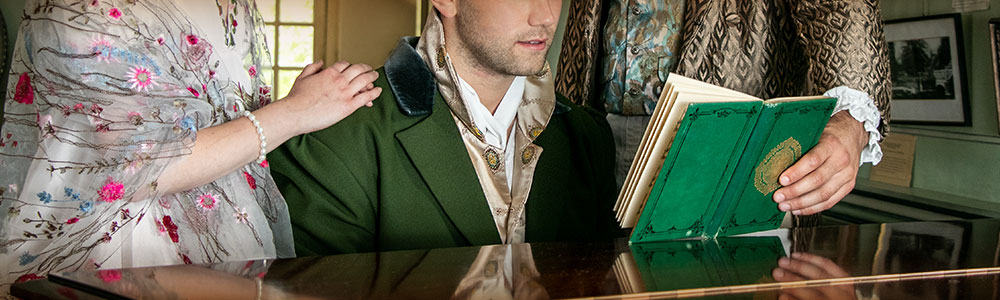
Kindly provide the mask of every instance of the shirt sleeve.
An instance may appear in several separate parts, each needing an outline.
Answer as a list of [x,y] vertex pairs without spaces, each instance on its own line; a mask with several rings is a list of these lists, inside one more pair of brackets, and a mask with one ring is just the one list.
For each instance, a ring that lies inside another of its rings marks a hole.
[[838,99],[837,104],[833,112],[835,114],[841,111],[848,111],[853,118],[862,123],[865,130],[869,136],[867,144],[861,153],[861,158],[859,164],[863,164],[867,162],[877,165],[880,161],[882,157],[882,152],[878,142],[883,138],[878,126],[881,124],[881,117],[873,99],[866,93],[844,86],[840,86],[827,91],[823,96],[834,97]]

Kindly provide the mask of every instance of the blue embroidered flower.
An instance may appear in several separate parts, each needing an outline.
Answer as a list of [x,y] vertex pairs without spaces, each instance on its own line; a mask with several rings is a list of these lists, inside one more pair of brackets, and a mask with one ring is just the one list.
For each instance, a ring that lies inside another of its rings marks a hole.
[[38,256],[36,255],[31,255],[27,252],[26,252],[19,257],[19,264],[22,266],[26,265],[34,261]]
[[86,213],[90,211],[92,209],[93,205],[93,203],[88,201],[89,202],[85,202],[79,206],[79,208],[82,212]]
[[65,196],[70,198],[75,201],[79,201],[80,199],[80,194],[79,192],[75,192],[74,189],[65,186],[64,190]]
[[187,129],[192,130],[190,131],[196,132],[197,130],[195,123],[193,119],[189,117],[186,117],[181,120],[181,127]]
[[36,194],[41,202],[47,204],[51,202],[52,202],[52,195],[44,191],[42,191],[37,194]]

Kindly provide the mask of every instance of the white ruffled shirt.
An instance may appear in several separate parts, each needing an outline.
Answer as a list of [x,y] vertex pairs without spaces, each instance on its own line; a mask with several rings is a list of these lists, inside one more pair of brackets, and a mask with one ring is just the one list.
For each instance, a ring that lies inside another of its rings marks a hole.
[[877,128],[880,123],[880,114],[873,101],[867,93],[844,86],[840,86],[829,90],[823,95],[825,96],[838,98],[837,105],[833,111],[833,114],[846,110],[850,113],[850,115],[863,124],[864,129],[868,132],[869,136],[867,144],[861,153],[859,165],[869,162],[876,166],[881,161],[883,153],[878,143],[882,136]]
[[468,110],[472,122],[479,128],[489,145],[501,149],[504,155],[504,165],[508,192],[512,189],[512,179],[515,154],[514,140],[511,127],[516,117],[517,111],[522,100],[525,88],[525,76],[516,77],[501,100],[495,112],[491,113],[482,103],[478,94],[469,84],[456,74],[461,98]]

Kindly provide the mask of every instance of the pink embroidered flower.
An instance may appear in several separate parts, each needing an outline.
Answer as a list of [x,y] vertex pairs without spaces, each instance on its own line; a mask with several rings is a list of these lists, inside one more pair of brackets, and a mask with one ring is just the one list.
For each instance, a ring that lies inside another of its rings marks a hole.
[[187,90],[192,93],[193,96],[196,97],[200,97],[200,92],[199,92],[195,89],[192,87],[187,87]]
[[165,44],[165,40],[163,36],[161,35],[159,36],[158,36],[156,40],[158,44],[159,45],[163,45]]
[[138,126],[142,125],[144,120],[140,112],[132,111],[127,114],[128,119],[130,124],[137,126]]
[[246,224],[249,222],[249,216],[245,208],[235,208],[236,214],[235,212],[233,216],[237,219],[236,220],[241,223]]
[[183,254],[181,254],[181,257],[184,263],[189,265],[193,263],[187,255]]
[[29,75],[26,73],[22,73],[19,77],[19,79],[15,87],[14,100],[20,103],[25,104],[32,104],[34,97],[34,91]]
[[97,104],[95,102],[90,108],[90,112],[98,114],[102,112],[103,110],[104,109]]
[[217,203],[217,199],[216,196],[210,193],[207,193],[200,195],[197,201],[201,209],[205,211],[209,211],[215,208]]
[[75,217],[71,218],[66,221],[66,224],[73,224],[79,221],[79,218]]
[[236,18],[232,19],[232,23],[231,23],[234,28],[238,26],[238,23],[236,19],[234,19]]
[[263,86],[259,88],[258,93],[258,100],[260,103],[261,107],[265,106],[271,103],[272,98],[270,94],[271,92],[271,87],[269,86]]
[[256,181],[248,172],[244,171],[243,174],[249,185],[251,189],[255,189],[257,188]]
[[119,200],[124,196],[124,187],[122,183],[114,181],[110,176],[106,181],[104,186],[98,191],[98,195],[101,197],[101,201],[109,203]]
[[98,6],[99,2],[98,0],[90,0],[88,4],[93,7],[94,7]]
[[181,53],[185,64],[193,70],[201,70],[208,67],[209,61],[213,51],[212,45],[205,40],[201,39],[194,35],[186,35],[184,39],[188,42],[181,45]]
[[76,103],[73,107],[73,111],[75,111],[79,112],[83,111],[84,107],[85,106],[81,103]]
[[115,19],[119,19],[122,15],[122,13],[118,8],[114,8],[114,7],[110,9],[108,15],[113,18]]
[[210,69],[208,73],[209,77],[210,78],[214,78],[216,74],[216,71]]
[[257,74],[257,69],[255,65],[251,65],[248,70],[250,77],[255,77]]
[[179,236],[177,232],[178,228],[176,224],[172,220],[171,216],[164,216],[162,223],[164,228],[165,228],[173,243],[178,243],[179,239]]
[[102,35],[95,35],[91,40],[91,45],[90,43],[91,50],[95,56],[95,59],[99,62],[109,62],[115,59],[111,56],[113,49],[113,41],[107,39]]
[[167,231],[162,222],[158,219],[155,219],[154,217],[154,222],[161,237],[167,233]]
[[98,279],[99,278],[106,283],[116,282],[122,279],[122,274],[120,270],[101,270],[97,272]]
[[267,159],[263,160],[260,164],[261,167],[267,168],[269,165],[267,160],[265,160]]
[[140,66],[136,66],[127,74],[128,82],[132,83],[131,88],[138,92],[142,92],[148,90],[149,86],[154,85],[159,85],[156,81],[158,78],[158,76],[152,74],[149,70],[145,68]]

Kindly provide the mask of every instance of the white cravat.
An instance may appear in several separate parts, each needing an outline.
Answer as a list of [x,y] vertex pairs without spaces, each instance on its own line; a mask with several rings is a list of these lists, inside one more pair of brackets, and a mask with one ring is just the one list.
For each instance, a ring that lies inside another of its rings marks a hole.
[[522,100],[525,88],[525,76],[516,76],[496,109],[495,113],[491,113],[482,103],[477,92],[466,82],[456,74],[461,97],[469,113],[471,120],[482,132],[487,143],[502,150],[504,155],[504,164],[508,192],[512,189],[513,167],[515,154],[513,132],[507,133],[516,117],[518,108]]

